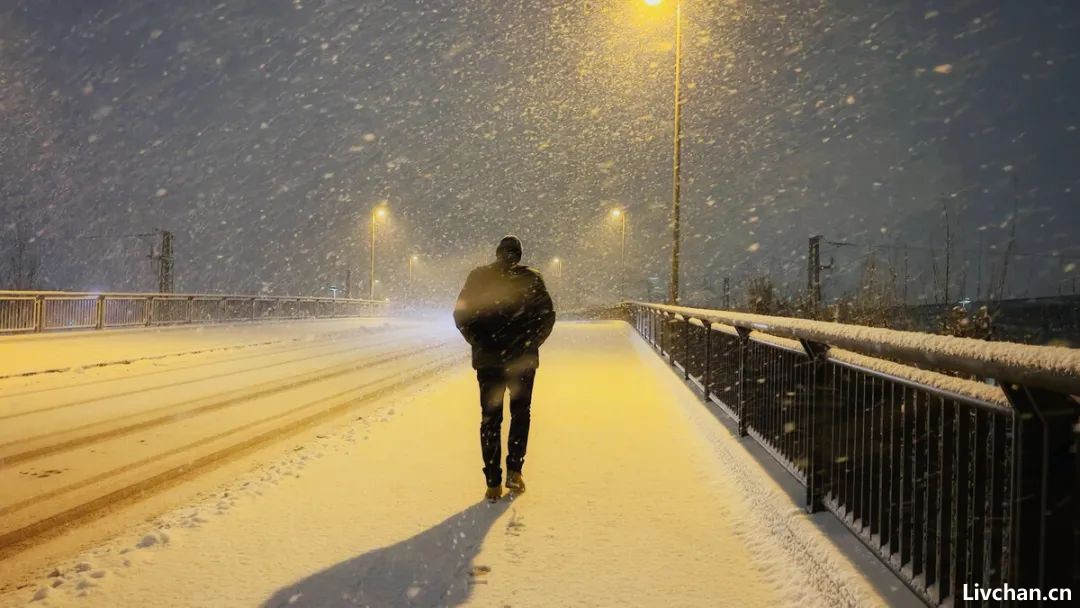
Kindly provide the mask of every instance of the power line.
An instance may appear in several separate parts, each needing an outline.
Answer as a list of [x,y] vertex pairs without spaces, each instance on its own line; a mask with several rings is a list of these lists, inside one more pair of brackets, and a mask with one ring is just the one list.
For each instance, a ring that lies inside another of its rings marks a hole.
[[133,238],[142,238],[157,237],[161,232],[153,232],[151,233],[125,234],[123,235],[76,235],[74,239],[84,239],[88,240],[95,239],[110,239]]
[[[1003,255],[1023,257],[1037,257],[1060,260],[1080,260],[1080,255],[1043,253],[1008,252],[986,249],[952,248],[952,250],[983,255]],[[823,241],[827,244],[836,247],[861,247],[869,249],[878,249],[901,250],[937,252],[947,251],[942,248],[913,246],[907,245],[868,244],[846,241]]]

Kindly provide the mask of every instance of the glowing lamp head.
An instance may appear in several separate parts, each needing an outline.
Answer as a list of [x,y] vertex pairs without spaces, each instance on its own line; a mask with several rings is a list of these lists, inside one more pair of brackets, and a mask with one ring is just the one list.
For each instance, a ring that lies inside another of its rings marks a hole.
[[613,218],[617,218],[621,217],[622,213],[621,209],[616,208],[611,211],[611,215]]
[[558,264],[560,263],[560,259],[558,257],[554,257],[552,261],[554,264]]
[[385,207],[380,207],[375,210],[375,217],[379,219],[385,219],[387,216],[387,211]]
[[662,0],[645,0],[645,3],[650,6],[657,6],[661,4]]
[[418,255],[412,255],[410,259],[414,262],[418,261]]

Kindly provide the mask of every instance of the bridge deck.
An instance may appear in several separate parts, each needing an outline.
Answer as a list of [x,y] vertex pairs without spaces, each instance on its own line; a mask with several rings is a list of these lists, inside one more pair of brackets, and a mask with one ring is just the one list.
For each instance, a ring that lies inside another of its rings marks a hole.
[[[125,525],[91,548],[68,544],[71,554],[56,560],[60,578],[39,571],[32,585],[0,594],[0,605],[21,605],[36,592],[97,605],[443,605],[511,606],[599,605],[678,606],[879,605],[887,602],[819,528],[814,526],[746,451],[624,323],[561,323],[544,351],[537,381],[524,496],[492,506],[479,501],[483,488],[477,441],[479,415],[473,374],[461,357],[443,363],[419,352],[443,341],[456,344],[447,329],[400,328],[396,348],[412,346],[427,366],[394,365],[380,373],[399,383],[339,410],[299,435],[283,435],[270,447],[233,454],[227,478],[200,472],[202,453],[187,453],[196,475],[185,480],[186,496],[149,522],[134,519],[132,507],[117,508],[104,516]],[[0,415],[48,406],[50,382],[68,389],[134,372],[146,383],[146,370],[133,365],[133,371],[107,370],[105,378],[72,378],[69,373],[0,382]],[[80,444],[80,426],[112,430],[108,399],[99,411],[75,425],[51,410],[52,432],[78,445],[70,450],[43,443],[49,458],[72,458],[95,443]],[[0,510],[73,485],[65,483],[0,496]],[[17,481],[38,464],[33,455],[12,466],[0,453],[0,474]],[[220,357],[209,369],[241,364],[229,352],[250,356],[278,344],[190,357]],[[276,406],[269,398],[247,396],[234,410],[257,416]],[[105,432],[108,441],[138,442],[142,429]],[[180,390],[208,400],[223,388],[218,381],[201,396],[198,382]],[[10,569],[33,550],[7,555],[0,567]],[[181,355],[174,364],[190,375],[197,366]],[[292,396],[334,389],[319,381]],[[139,422],[130,403],[114,415]],[[222,422],[209,418],[196,428],[220,430]],[[237,381],[246,385],[269,380],[265,374]],[[140,480],[138,467],[126,471],[126,483]],[[178,401],[181,395],[165,394],[153,402]],[[7,437],[0,451],[27,438]],[[372,341],[377,332],[342,339]],[[341,321],[337,329],[355,331],[356,323]],[[168,435],[171,421],[156,430]],[[14,388],[22,397],[2,397]],[[143,475],[162,474],[151,466]]]

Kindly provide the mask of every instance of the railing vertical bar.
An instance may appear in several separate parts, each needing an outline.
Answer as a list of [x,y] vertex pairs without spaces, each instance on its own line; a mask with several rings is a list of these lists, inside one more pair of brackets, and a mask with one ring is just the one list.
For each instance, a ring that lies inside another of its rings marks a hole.
[[866,532],[869,521],[870,506],[869,502],[870,492],[870,483],[868,472],[870,459],[868,453],[869,449],[870,419],[871,406],[870,402],[872,383],[872,378],[862,377],[859,385],[860,405],[857,422],[858,440],[857,446],[858,458],[858,480],[859,490],[857,496],[858,507],[857,520],[857,526],[861,531]]
[[879,498],[881,506],[877,527],[879,535],[879,541],[886,554],[890,554],[893,546],[893,537],[891,533],[891,516],[894,505],[892,499],[893,477],[892,473],[893,461],[892,457],[894,444],[893,439],[894,427],[895,385],[892,381],[883,382],[881,416],[881,443],[882,449],[879,474],[881,479]]
[[938,458],[941,474],[937,485],[940,504],[937,513],[937,532],[936,561],[937,565],[936,582],[936,601],[940,603],[951,594],[951,581],[950,576],[951,562],[950,557],[953,544],[951,517],[953,506],[953,479],[955,475],[955,430],[954,425],[956,404],[951,400],[941,399],[940,413],[936,418],[940,424],[940,432],[938,436]]
[[877,388],[881,381],[874,377],[869,377],[869,385],[870,397],[868,414],[869,422],[869,433],[867,440],[869,458],[866,476],[868,481],[867,494],[868,509],[864,521],[864,528],[871,537],[880,530],[877,526],[880,508],[880,478],[878,474],[880,463],[881,446],[880,433],[880,409]]
[[798,447],[797,436],[799,432],[799,393],[800,395],[798,376],[799,372],[798,363],[799,356],[791,352],[788,356],[788,370],[789,374],[785,383],[784,397],[785,411],[782,427],[782,431],[789,460],[798,463]]
[[912,530],[912,576],[917,586],[925,588],[924,577],[925,573],[926,521],[927,452],[928,444],[926,440],[926,395],[921,391],[916,391],[912,401],[913,433],[912,450],[914,455],[912,474],[913,480],[912,511],[913,515]]
[[839,366],[830,363],[831,371],[831,380],[829,389],[830,397],[830,436],[829,480],[828,485],[829,493],[838,512],[841,499],[841,493],[840,458],[842,453],[841,410],[843,403],[841,370]]
[[844,367],[841,371],[841,399],[840,440],[841,452],[839,460],[841,464],[840,473],[840,503],[842,507],[845,519],[850,519],[851,511],[850,478],[851,456],[850,430],[851,390],[850,376],[854,373]]
[[904,386],[901,407],[901,422],[902,426],[901,445],[901,464],[902,476],[899,496],[901,508],[899,532],[900,544],[900,566],[904,567],[910,563],[912,555],[912,510],[913,464],[914,460],[912,446],[912,390]]
[[[1000,550],[1001,558],[999,562],[1000,577],[1001,581],[1012,581],[1014,573],[1011,568],[1012,560],[1012,540],[1016,532],[1017,521],[1015,517],[1016,509],[1012,499],[1015,494],[1017,480],[1012,477],[1012,466],[1016,453],[1016,442],[1017,438],[1015,422],[1017,418],[1015,414],[1003,417],[999,426],[1002,440],[1002,460],[1006,475],[1006,482],[1002,484],[1002,495],[1005,499],[1002,512],[1002,536],[1000,544]],[[1075,446],[1077,469],[1076,487],[1080,488],[1080,423],[1075,428],[1078,439]],[[1080,557],[1074,554],[1075,565],[1080,569]],[[1080,553],[1080,547],[1076,547],[1078,553]],[[1080,579],[1080,575],[1075,578]]]
[[940,458],[939,459],[941,422],[940,411],[944,406],[940,404],[941,398],[927,394],[923,418],[926,430],[924,437],[926,461],[924,493],[923,540],[923,563],[924,583],[928,593],[937,582],[937,574],[938,515],[941,511],[937,489],[941,479]]
[[969,458],[973,468],[971,473],[972,493],[969,503],[968,536],[969,555],[968,560],[969,571],[965,580],[982,583],[982,579],[979,575],[984,567],[983,549],[984,545],[983,535],[985,528],[984,524],[986,503],[986,459],[987,414],[979,410],[975,410],[973,428],[975,438]]
[[782,356],[763,346],[759,345],[755,347],[761,355],[762,366],[760,376],[764,381],[761,393],[762,415],[758,430],[768,444],[775,448],[775,431],[773,423],[775,416],[776,401],[775,397],[778,378],[781,372],[778,362]]
[[986,453],[986,496],[983,545],[984,562],[982,583],[987,589],[995,585],[995,567],[998,562],[999,558],[994,549],[998,546],[995,530],[999,514],[998,503],[1000,489],[997,477],[998,469],[995,454],[999,448],[996,431],[998,416],[990,415],[987,418]]
[[[968,515],[970,490],[971,428],[971,410],[956,407],[953,415],[955,420],[954,439],[954,456],[956,467],[952,485],[953,489],[950,556],[951,560],[950,572],[951,588],[949,595],[953,598],[961,598],[962,584],[969,580],[967,542],[968,535],[965,524]],[[955,600],[953,605],[960,605]]]
[[703,363],[704,367],[702,379],[704,401],[708,402],[710,400],[712,373],[712,356],[711,351],[712,341],[712,335],[711,324],[707,323],[704,329],[704,358]]

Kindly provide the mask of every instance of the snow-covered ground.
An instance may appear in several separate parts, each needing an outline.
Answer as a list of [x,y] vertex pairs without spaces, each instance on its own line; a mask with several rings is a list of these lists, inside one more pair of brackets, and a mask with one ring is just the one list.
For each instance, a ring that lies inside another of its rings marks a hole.
[[[622,322],[560,323],[541,356],[525,475],[529,490],[517,499],[483,504],[475,379],[463,357],[464,348],[444,326],[412,324],[347,329],[326,343],[292,342],[19,379],[46,383],[12,390],[14,379],[0,381],[0,417],[53,408],[3,421],[0,431],[0,513],[17,501],[33,500],[74,485],[63,476],[84,480],[147,459],[137,441],[143,430],[116,430],[145,423],[155,449],[225,430],[257,413],[259,419],[323,395],[342,401],[365,391],[371,394],[264,446],[200,466],[203,447],[158,470],[173,471],[186,457],[194,474],[146,491],[151,498],[127,501],[91,521],[112,523],[93,538],[70,532],[0,560],[0,580],[19,580],[0,596],[0,605],[145,606],[575,606],[866,606],[886,603],[844,554],[802,512],[672,372]],[[303,382],[317,375],[404,350],[409,354],[387,367],[353,371],[291,387],[275,385],[252,397],[253,386],[280,381]],[[11,466],[9,457],[36,449],[64,462],[47,464],[31,455]],[[192,414],[188,401],[204,405],[221,402],[224,394],[241,400]],[[115,475],[135,484],[144,477],[137,466]],[[265,424],[270,434],[298,419],[287,416]],[[363,353],[324,355],[344,345]],[[57,450],[51,436],[77,446]],[[32,463],[39,474],[19,475]],[[215,446],[228,451],[236,437]]]
[[325,336],[335,335],[346,329],[378,328],[408,324],[400,320],[388,318],[360,318],[356,319],[317,319],[287,322],[239,323],[214,325],[174,326],[93,331],[82,331],[0,336],[0,379],[12,376],[47,372],[80,371],[97,366],[120,365],[152,359],[166,359],[181,354],[205,354],[268,345],[310,340]]

